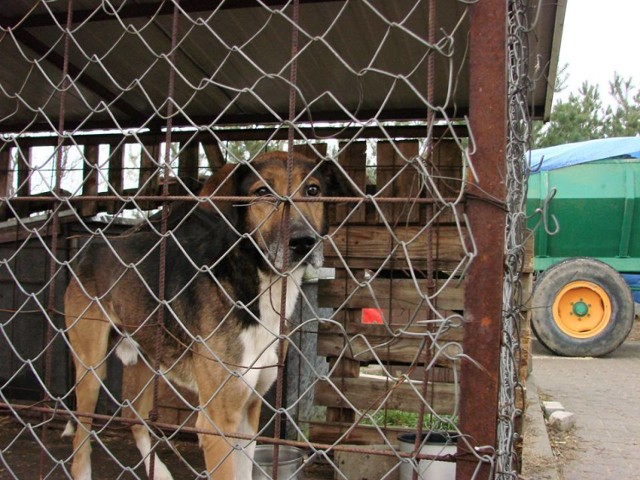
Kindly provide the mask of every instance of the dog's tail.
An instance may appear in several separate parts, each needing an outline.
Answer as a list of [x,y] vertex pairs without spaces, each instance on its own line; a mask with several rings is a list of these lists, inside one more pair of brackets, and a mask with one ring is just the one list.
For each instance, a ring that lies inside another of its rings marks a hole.
[[122,361],[123,365],[128,366],[135,365],[138,360],[139,351],[139,347],[138,343],[129,336],[122,336],[118,342],[115,352],[118,358]]

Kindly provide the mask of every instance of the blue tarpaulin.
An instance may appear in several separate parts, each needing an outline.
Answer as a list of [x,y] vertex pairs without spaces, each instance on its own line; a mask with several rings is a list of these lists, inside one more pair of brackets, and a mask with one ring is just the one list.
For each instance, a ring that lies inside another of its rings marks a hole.
[[529,161],[533,172],[551,170],[589,162],[613,158],[640,158],[640,137],[618,137],[585,141],[532,150],[529,154]]
[[640,275],[636,274],[621,274],[629,286],[632,292],[634,299],[635,303],[640,303]]

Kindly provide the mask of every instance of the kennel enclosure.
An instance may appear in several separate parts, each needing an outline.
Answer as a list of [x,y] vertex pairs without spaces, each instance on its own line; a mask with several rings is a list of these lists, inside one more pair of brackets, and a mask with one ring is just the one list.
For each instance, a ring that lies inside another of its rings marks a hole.
[[[349,177],[358,194],[349,200],[326,198],[331,230],[324,239],[324,269],[309,273],[288,334],[289,353],[271,395],[265,397],[258,442],[303,448],[309,459],[299,473],[307,478],[356,478],[352,468],[364,459],[380,478],[397,479],[402,464],[417,473],[435,457],[401,453],[396,438],[404,432],[456,432],[457,454],[439,459],[456,463],[456,478],[517,478],[523,407],[522,383],[528,364],[526,301],[531,282],[524,214],[527,168],[524,161],[530,117],[545,118],[550,111],[559,44],[564,6],[517,0],[286,1],[22,0],[1,7],[0,170],[1,393],[2,412],[15,437],[0,445],[2,468],[21,479],[27,471],[13,448],[21,439],[32,441],[28,467],[38,466],[41,478],[68,477],[72,448],[55,440],[67,419],[76,417],[73,376],[62,314],[62,295],[86,242],[124,234],[174,200],[196,204],[200,181],[227,163],[250,163],[260,151],[282,149],[332,161]],[[194,438],[195,400],[157,375],[154,418],[133,420],[148,426],[161,457],[188,477],[205,477]],[[127,405],[127,372],[110,357],[94,434],[94,467],[128,478],[146,478],[141,460],[117,447],[133,444],[123,412]]]

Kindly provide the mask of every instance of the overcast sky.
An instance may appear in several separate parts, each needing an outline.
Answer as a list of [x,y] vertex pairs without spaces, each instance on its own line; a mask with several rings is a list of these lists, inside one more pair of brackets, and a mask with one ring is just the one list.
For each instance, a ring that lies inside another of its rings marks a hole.
[[559,0],[568,2],[559,59],[559,66],[569,63],[567,89],[554,97],[566,99],[570,93],[576,92],[583,81],[587,80],[591,83],[600,85],[601,98],[606,102],[608,98],[608,82],[612,80],[616,71],[627,78],[632,76],[636,87],[640,87],[640,0]]

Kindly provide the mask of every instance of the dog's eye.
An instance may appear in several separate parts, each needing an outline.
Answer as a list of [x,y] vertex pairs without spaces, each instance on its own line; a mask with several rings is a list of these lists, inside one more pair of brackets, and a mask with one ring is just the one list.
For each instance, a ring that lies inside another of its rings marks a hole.
[[266,196],[271,194],[271,191],[268,187],[264,186],[262,187],[260,187],[254,191],[254,195],[259,196]]
[[318,196],[320,193],[320,187],[316,185],[310,185],[306,187],[306,195],[309,196]]

